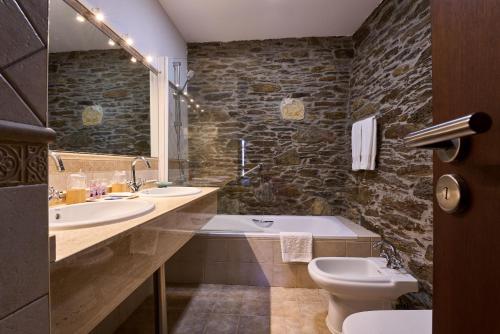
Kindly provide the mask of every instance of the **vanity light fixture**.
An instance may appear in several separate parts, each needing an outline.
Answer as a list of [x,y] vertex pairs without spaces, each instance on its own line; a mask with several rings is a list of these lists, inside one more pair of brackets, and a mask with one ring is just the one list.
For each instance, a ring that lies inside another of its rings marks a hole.
[[136,63],[137,61],[138,60],[134,57],[130,57],[132,58],[130,59],[132,63]]
[[113,46],[117,45],[116,44],[116,42],[114,40],[110,39],[108,41],[108,45]]
[[81,23],[85,22],[85,19],[82,15],[78,14],[76,16],[76,20]]
[[125,39],[125,41],[128,45],[132,45],[134,43],[133,39],[127,36]]

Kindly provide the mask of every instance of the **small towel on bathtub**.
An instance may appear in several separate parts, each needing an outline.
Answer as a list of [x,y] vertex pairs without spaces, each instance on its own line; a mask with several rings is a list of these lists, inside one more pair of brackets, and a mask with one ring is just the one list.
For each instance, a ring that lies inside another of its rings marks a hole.
[[280,237],[282,257],[282,261],[286,263],[291,262],[310,262],[312,259],[312,252],[313,242],[312,233],[304,232],[280,232]]

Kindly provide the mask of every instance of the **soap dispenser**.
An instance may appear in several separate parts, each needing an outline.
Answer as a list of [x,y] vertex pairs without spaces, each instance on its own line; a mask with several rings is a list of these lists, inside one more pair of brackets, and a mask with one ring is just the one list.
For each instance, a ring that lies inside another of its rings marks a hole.
[[86,201],[86,175],[80,171],[79,173],[70,174],[68,178],[68,184],[66,196],[66,203],[71,204],[82,203]]

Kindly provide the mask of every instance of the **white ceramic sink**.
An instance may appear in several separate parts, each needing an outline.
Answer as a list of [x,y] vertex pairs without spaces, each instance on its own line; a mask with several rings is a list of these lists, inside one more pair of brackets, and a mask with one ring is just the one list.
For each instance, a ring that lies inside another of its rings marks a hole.
[[167,187],[165,188],[153,188],[144,190],[138,193],[142,197],[170,197],[185,196],[194,195],[200,193],[201,189],[194,187]]
[[61,206],[55,207],[49,209],[49,229],[54,230],[59,230],[89,227],[119,222],[137,217],[145,214],[153,210],[155,205],[145,200],[135,199],[130,200],[125,199],[123,200],[104,201]]

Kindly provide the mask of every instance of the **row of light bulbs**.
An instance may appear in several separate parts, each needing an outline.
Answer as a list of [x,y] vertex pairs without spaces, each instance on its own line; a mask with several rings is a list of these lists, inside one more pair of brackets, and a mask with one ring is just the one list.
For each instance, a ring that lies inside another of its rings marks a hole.
[[[184,102],[186,103],[188,108],[190,108],[192,107],[198,110],[203,113],[206,110],[200,108],[202,107],[198,104],[195,104],[195,100],[191,97],[188,96],[190,95],[186,92],[183,92],[182,95],[184,96],[180,98],[181,103],[182,102]],[[174,92],[173,95],[177,95],[178,94]]]
[[[198,104],[194,104],[194,99],[189,96],[187,92],[183,92],[182,95],[185,96],[181,98],[181,102],[186,102],[189,109],[193,105],[195,109],[196,109],[203,113],[205,110],[200,108],[202,107]],[[94,15],[96,20],[100,22],[104,21],[105,18],[102,12],[98,10],[93,10]],[[124,40],[129,46],[133,45],[133,39],[128,36],[126,36]],[[81,23],[85,22],[86,20],[82,15],[78,14],[76,16],[76,20]],[[145,57],[146,62],[150,63],[154,60],[152,56],[149,55]],[[112,39],[108,39],[108,45],[112,46],[116,46],[116,42]],[[132,56],[130,60],[133,63],[137,63],[137,58]],[[176,93],[173,94],[176,95]]]
[[[96,9],[92,10],[97,21],[100,22],[104,21],[105,17],[103,13],[100,10]],[[131,46],[134,42],[132,38],[128,36],[127,35],[124,39],[127,45]],[[87,20],[82,15],[78,14],[76,16],[76,20],[81,23],[85,22]],[[151,63],[153,61],[153,57],[150,55],[146,55],[145,59],[147,63]],[[108,41],[108,45],[112,46],[116,46],[117,43],[112,39],[110,38]],[[137,63],[137,58],[132,56],[129,60],[133,63]]]

